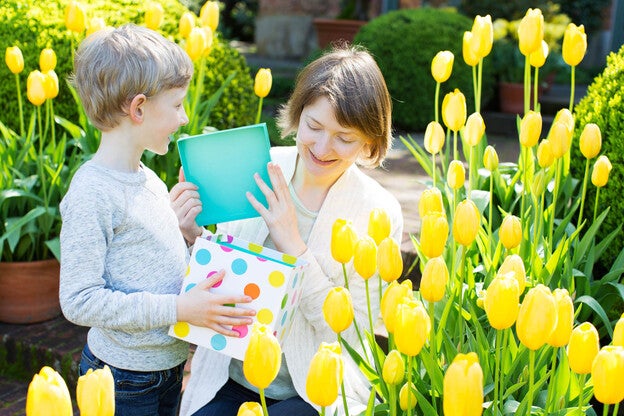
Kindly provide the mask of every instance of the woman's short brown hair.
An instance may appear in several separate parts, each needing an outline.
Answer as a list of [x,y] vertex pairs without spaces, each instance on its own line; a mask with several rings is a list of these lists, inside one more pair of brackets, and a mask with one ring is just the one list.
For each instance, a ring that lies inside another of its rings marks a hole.
[[340,125],[360,131],[369,141],[370,154],[358,162],[365,166],[374,167],[382,163],[392,143],[391,120],[391,102],[384,78],[377,64],[371,55],[361,46],[342,46],[337,46],[309,64],[298,74],[293,92],[287,103],[279,109],[278,124],[284,137],[297,132],[302,110],[320,97],[328,98],[335,111],[335,116]]

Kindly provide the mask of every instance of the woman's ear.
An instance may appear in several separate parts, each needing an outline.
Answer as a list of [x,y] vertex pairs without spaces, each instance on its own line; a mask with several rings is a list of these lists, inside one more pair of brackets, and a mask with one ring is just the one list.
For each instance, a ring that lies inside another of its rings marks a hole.
[[143,94],[138,94],[132,99],[128,107],[128,114],[133,123],[142,123],[144,119],[144,106],[147,101],[147,97]]

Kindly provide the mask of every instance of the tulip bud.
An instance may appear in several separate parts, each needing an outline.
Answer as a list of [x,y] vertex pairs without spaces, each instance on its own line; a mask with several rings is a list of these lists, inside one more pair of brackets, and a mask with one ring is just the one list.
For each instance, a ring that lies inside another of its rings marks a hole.
[[435,211],[444,215],[444,209],[442,197],[440,190],[437,188],[426,188],[422,193],[419,202],[419,214],[420,218],[424,218],[424,216]]
[[211,51],[214,36],[213,35],[213,31],[208,26],[202,28],[205,33],[206,39],[206,45],[203,52],[203,56],[208,56],[210,51]]
[[542,46],[538,48],[529,55],[529,62],[531,66],[538,68],[542,67],[544,65],[549,52],[548,43],[542,39],[541,45]]
[[406,280],[399,284],[396,280],[390,283],[383,294],[380,306],[382,318],[385,326],[389,333],[394,333],[396,318],[395,313],[399,305],[405,298],[413,296],[411,280]]
[[26,415],[31,416],[45,415],[66,416],[71,416],[73,413],[71,400],[68,388],[64,380],[55,370],[45,365],[38,374],[35,374],[28,388],[26,403]]
[[574,323],[574,308],[572,300],[567,290],[562,288],[558,288],[553,291],[554,300],[555,299],[557,315],[557,323],[555,329],[548,340],[548,344],[554,347],[562,347],[568,344]]
[[398,243],[392,237],[387,237],[379,244],[377,252],[377,266],[380,277],[386,282],[391,282],[401,277],[403,270],[403,262],[400,248]]
[[612,345],[624,347],[624,312],[616,324],[613,332]]
[[382,373],[382,377],[385,382],[390,385],[397,385],[404,380],[405,365],[402,357],[398,350],[393,349],[387,355],[383,364]]
[[427,261],[423,270],[420,285],[420,291],[422,298],[431,303],[439,301],[444,297],[445,290],[449,277],[449,272],[446,263],[442,257],[434,257]]
[[436,154],[440,152],[444,145],[445,141],[445,136],[444,131],[440,123],[435,121],[431,121],[427,126],[425,131],[424,138],[424,145],[426,150],[431,154]]
[[513,215],[509,214],[506,215],[501,224],[499,231],[499,237],[501,242],[506,249],[510,250],[520,245],[522,238],[522,228],[521,223],[519,218]]
[[377,245],[384,239],[390,236],[391,228],[391,221],[387,213],[384,209],[380,208],[375,208],[369,213],[368,231],[368,235],[373,238],[373,239]]
[[471,45],[473,41],[474,34],[470,31],[466,31],[463,36],[462,51],[463,59],[467,65],[472,67],[476,66],[479,62],[480,58],[477,54],[473,49]]
[[86,36],[89,36],[94,33],[105,28],[106,24],[104,20],[100,17],[93,17],[91,20],[90,18],[87,28]]
[[207,47],[208,43],[206,32],[200,27],[193,27],[191,31],[186,42],[186,51],[192,61],[196,61],[202,56],[204,52]]
[[599,341],[599,336],[595,327],[589,322],[583,322],[572,330],[567,348],[568,361],[570,368],[574,373],[581,374],[590,374],[592,363],[600,348]]
[[322,342],[318,350],[311,360],[306,381],[306,392],[310,401],[318,406],[325,407],[334,403],[337,399],[339,390],[343,380],[344,365],[340,345],[336,342],[330,344]]
[[607,156],[602,155],[595,161],[593,169],[591,179],[592,183],[597,187],[603,187],[607,184],[609,176],[610,171],[612,170],[612,166]]
[[374,275],[377,270],[377,246],[373,238],[367,235],[359,239],[355,245],[353,263],[354,268],[359,275],[365,280],[367,280]]
[[247,349],[244,356],[243,367],[243,372],[248,382],[259,389],[264,389],[270,385],[277,375],[281,365],[282,355],[281,347],[269,328],[265,325],[255,321],[253,326]]
[[589,123],[585,125],[585,126],[580,136],[579,144],[581,152],[586,159],[591,159],[595,157],[600,153],[601,147],[601,132],[599,127],[594,123]]
[[450,188],[454,190],[459,189],[464,186],[465,180],[465,169],[462,162],[457,160],[454,160],[450,162],[447,172],[447,183]]
[[539,198],[542,196],[546,188],[546,175],[543,169],[537,172],[534,176],[533,181],[531,185],[531,190],[532,194]]
[[489,144],[485,149],[483,159],[484,166],[488,171],[493,172],[498,169],[499,161],[498,155],[494,147]]
[[161,4],[153,2],[149,4],[145,12],[145,23],[147,28],[154,30],[158,30],[162,23],[164,16],[164,10]]
[[326,297],[322,309],[325,320],[333,331],[336,333],[340,333],[348,328],[354,320],[354,312],[352,300],[350,292],[345,288],[341,286],[331,288]]
[[265,97],[269,94],[272,84],[272,77],[271,70],[267,68],[260,68],[256,74],[255,78],[254,87],[254,91],[257,96],[261,98]]
[[214,32],[216,31],[219,24],[219,13],[220,15],[219,5],[218,1],[207,1],[201,8],[199,17],[201,21],[203,26],[209,27]]
[[40,56],[39,63],[41,72],[44,73],[55,69],[57,61],[56,55],[53,49],[49,48],[46,48],[41,51]]
[[569,23],[565,31],[562,46],[562,55],[565,62],[571,66],[577,66],[582,60],[586,52],[587,46],[587,39],[583,25],[577,26],[573,23]]
[[356,240],[357,242],[357,235],[353,229],[351,221],[349,221],[342,219],[337,219],[334,223],[332,228],[331,247],[331,252],[334,259],[338,262],[344,264],[348,263],[353,256]]
[[399,405],[402,411],[406,411],[415,407],[417,403],[417,398],[414,393],[415,387],[413,383],[407,381],[402,387],[399,392]]
[[572,135],[572,131],[568,129],[565,123],[561,121],[554,121],[552,125],[549,133],[548,138],[552,145],[552,151],[554,159],[558,159],[562,157],[569,151],[571,143]]
[[74,32],[81,33],[85,30],[86,22],[86,13],[82,4],[76,1],[71,0],[68,4],[65,9],[65,22],[66,26],[69,30]]
[[40,71],[36,70],[30,73],[27,79],[27,98],[33,105],[38,106],[42,105],[46,101],[45,81],[45,77]]
[[195,26],[195,15],[191,12],[186,12],[182,14],[179,23],[179,33],[183,38],[187,38],[191,32],[191,31]]
[[484,16],[477,15],[474,19],[473,25],[471,31],[473,35],[478,41],[476,42],[477,48],[473,48],[479,58],[484,58],[490,53],[493,45],[493,27],[491,17],[489,14]]
[[261,405],[257,402],[244,402],[239,408],[237,416],[263,416],[263,410]]
[[43,78],[44,84],[44,88],[46,99],[52,99],[57,97],[59,92],[59,84],[58,77],[53,69],[48,71],[49,72],[43,73],[44,79]]
[[565,124],[570,132],[574,131],[575,126],[575,122],[574,117],[568,108],[561,108],[556,114],[553,120],[553,122],[561,121]]
[[527,292],[519,310],[516,327],[519,340],[528,348],[532,350],[536,350],[543,346],[550,337],[556,326],[557,322],[557,314],[555,300],[549,288],[542,284],[538,284]]
[[443,100],[442,107],[442,116],[445,124],[451,131],[459,131],[464,125],[466,121],[466,102],[464,94],[459,89],[455,89],[454,91],[446,94]]
[[598,353],[592,365],[591,376],[593,383],[593,389],[595,398],[600,402],[606,404],[616,404],[624,400],[624,387],[622,389],[621,378],[624,373],[624,348],[619,346],[604,346]]
[[486,292],[484,303],[484,307],[491,326],[498,330],[506,329],[512,326],[516,320],[519,310],[519,301],[520,295],[518,283],[512,273],[507,274],[497,274],[490,284]]
[[454,61],[454,56],[452,52],[447,50],[443,51],[439,51],[435,56],[432,61],[431,66],[431,72],[433,77],[438,83],[442,83],[448,80],[451,74]]
[[22,53],[18,46],[6,47],[5,57],[5,61],[8,67],[13,74],[18,74],[22,72],[24,68],[24,61]]
[[485,132],[485,125],[482,117],[480,113],[476,112],[470,115],[467,120],[466,125],[464,129],[464,137],[468,145],[472,147],[477,145],[483,136]]
[[528,56],[537,49],[541,47],[541,43],[544,37],[544,19],[541,10],[537,8],[533,9],[529,8],[522,19],[518,28],[519,47],[521,52],[524,56]]
[[476,238],[480,227],[480,213],[474,202],[470,198],[462,201],[457,205],[453,221],[453,236],[456,242],[465,246],[470,246]]
[[89,369],[86,374],[79,377],[77,385],[76,396],[79,409],[82,416],[113,416],[115,412],[115,385],[112,373],[109,367],[105,365],[104,368],[95,370]]
[[520,143],[527,147],[531,147],[536,145],[539,139],[541,133],[542,127],[542,119],[541,114],[534,111],[528,111],[522,119],[520,127]]
[[421,302],[414,299],[408,299],[400,303],[397,307],[395,319],[394,337],[396,348],[402,353],[411,357],[418,355],[429,336],[431,329],[431,322],[426,310]]
[[483,372],[479,363],[477,354],[472,351],[466,354],[458,353],[448,367],[444,376],[443,383],[443,410],[445,415],[481,416],[483,409]]
[[420,233],[420,251],[428,258],[432,258],[440,256],[443,254],[449,231],[449,227],[447,219],[442,213],[434,211],[422,217]]
[[513,254],[506,257],[496,273],[501,274],[507,274],[513,271],[514,277],[518,281],[519,294],[522,295],[526,286],[526,273],[522,258],[518,254]]

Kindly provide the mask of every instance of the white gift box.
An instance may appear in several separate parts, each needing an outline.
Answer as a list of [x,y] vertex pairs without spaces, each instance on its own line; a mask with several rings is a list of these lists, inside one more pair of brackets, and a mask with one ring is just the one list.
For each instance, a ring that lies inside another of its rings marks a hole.
[[[270,327],[281,345],[285,339],[291,327],[301,293],[302,283],[304,276],[305,261],[247,241],[227,235],[212,235],[205,238],[197,238],[193,248],[181,291],[183,293],[191,289],[200,282],[221,270],[225,270],[226,274],[222,281],[210,289],[211,293],[236,295],[245,294],[252,297],[252,302],[235,306],[254,309],[257,313],[254,319]],[[192,325],[185,322],[179,322],[169,328],[169,335],[197,345],[203,346],[243,361],[251,333],[252,324],[248,326],[236,326],[231,328],[240,334],[239,338],[224,336],[211,329]]]

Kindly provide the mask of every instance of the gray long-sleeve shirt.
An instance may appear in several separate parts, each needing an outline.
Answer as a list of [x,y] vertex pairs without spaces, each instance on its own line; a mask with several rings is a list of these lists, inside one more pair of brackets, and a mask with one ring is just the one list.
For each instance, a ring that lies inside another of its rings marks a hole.
[[63,223],[61,233],[61,259],[60,300],[63,312],[67,319],[79,325],[89,326],[88,343],[91,350],[98,358],[115,367],[138,371],[156,371],[174,367],[187,358],[189,344],[167,335],[168,326],[176,323],[176,296],[180,290],[188,259],[188,251],[178,226],[177,218],[170,206],[166,186],[150,169],[142,165],[138,173],[124,173],[105,168],[90,161],[85,163],[75,174],[69,189],[60,206]]

